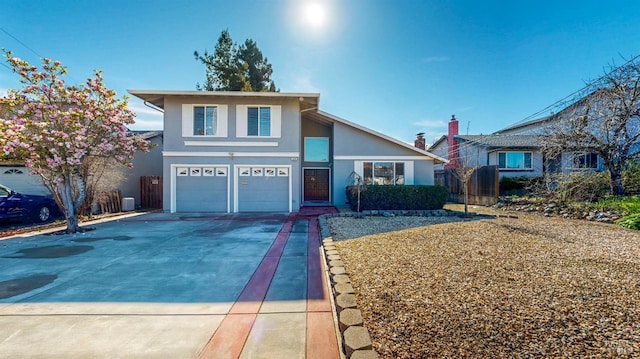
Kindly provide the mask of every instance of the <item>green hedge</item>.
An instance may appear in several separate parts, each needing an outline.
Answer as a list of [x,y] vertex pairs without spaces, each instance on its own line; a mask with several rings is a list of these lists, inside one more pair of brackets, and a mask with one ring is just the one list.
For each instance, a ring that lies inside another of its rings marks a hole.
[[[448,191],[446,187],[440,186],[419,185],[391,186],[375,185],[377,186],[368,186],[360,193],[360,210],[427,210],[442,209],[448,198]],[[356,186],[349,186],[346,190],[347,197],[352,211],[357,211],[357,190]]]

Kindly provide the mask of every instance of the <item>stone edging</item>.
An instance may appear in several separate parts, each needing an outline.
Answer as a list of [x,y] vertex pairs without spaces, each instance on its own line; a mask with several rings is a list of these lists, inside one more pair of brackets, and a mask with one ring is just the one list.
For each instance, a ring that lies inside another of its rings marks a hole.
[[373,348],[369,333],[364,325],[361,312],[357,307],[354,290],[341,258],[337,251],[327,222],[327,218],[340,217],[353,217],[357,215],[374,216],[412,216],[435,217],[458,216],[463,213],[453,211],[441,210],[406,210],[378,211],[363,211],[359,214],[354,212],[344,212],[332,214],[319,215],[318,220],[326,264],[328,269],[331,288],[340,332],[342,336],[343,351],[348,359],[366,359],[379,358]]

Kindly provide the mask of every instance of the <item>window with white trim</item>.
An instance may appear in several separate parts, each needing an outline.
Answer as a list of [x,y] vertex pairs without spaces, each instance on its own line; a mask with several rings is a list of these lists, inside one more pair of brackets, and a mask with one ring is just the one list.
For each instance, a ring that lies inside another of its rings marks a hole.
[[528,170],[533,169],[532,164],[532,152],[514,151],[508,152],[499,152],[498,155],[499,169],[516,170]]
[[194,106],[193,111],[193,136],[213,136],[217,135],[218,120],[217,115],[217,106]]
[[598,169],[598,155],[595,153],[577,152],[573,154],[573,169]]
[[227,120],[228,114],[228,105],[212,104],[182,104],[182,137],[227,137],[228,129]]
[[363,179],[366,185],[405,185],[405,162],[363,162]]
[[236,105],[236,137],[241,138],[281,138],[282,106],[278,105],[270,105],[252,104],[250,105]]
[[247,108],[247,136],[256,136],[267,137],[271,136],[271,107],[251,107],[251,106]]

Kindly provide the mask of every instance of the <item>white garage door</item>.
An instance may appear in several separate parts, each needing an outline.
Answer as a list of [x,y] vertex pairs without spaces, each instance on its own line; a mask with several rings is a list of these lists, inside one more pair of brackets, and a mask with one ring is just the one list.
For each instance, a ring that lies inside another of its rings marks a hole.
[[188,167],[177,167],[175,181],[175,212],[229,212],[228,178],[229,179],[228,167],[204,167],[200,166]]
[[289,212],[291,209],[291,196],[290,167],[276,166],[261,166],[241,166],[237,167],[237,211],[242,212]]

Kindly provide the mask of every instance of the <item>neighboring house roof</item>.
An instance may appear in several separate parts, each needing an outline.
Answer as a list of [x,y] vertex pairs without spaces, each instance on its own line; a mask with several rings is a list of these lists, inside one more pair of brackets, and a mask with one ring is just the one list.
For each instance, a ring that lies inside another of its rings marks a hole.
[[141,137],[142,139],[149,140],[156,137],[161,136],[163,135],[163,131],[159,130],[148,131],[140,130],[130,130],[129,133],[135,134]]
[[557,117],[553,115],[526,121],[517,123],[504,128],[498,131],[494,132],[494,134],[498,135],[510,133],[517,133],[527,131],[531,131],[535,129],[541,129],[546,126],[556,121],[557,121]]
[[493,134],[491,135],[457,135],[456,138],[463,141],[472,142],[480,146],[492,148],[513,148],[536,147],[540,147],[540,137],[536,135],[497,135]]
[[166,96],[188,97],[201,96],[225,97],[249,98],[258,100],[265,98],[297,98],[301,103],[301,109],[313,108],[317,108],[319,104],[319,98],[320,94],[316,93],[295,93],[273,92],[254,92],[232,91],[185,91],[163,90],[126,90],[131,94],[159,108],[164,109],[164,100]]
[[442,142],[447,141],[447,135],[443,135],[431,145],[427,148],[427,151],[432,151],[438,147]]
[[608,97],[607,93],[608,89],[598,89],[580,97],[575,97],[566,101],[561,105],[564,106],[561,110],[548,116],[543,117],[526,121],[522,121],[504,128],[494,133],[495,134],[507,134],[530,133],[535,133],[542,134],[542,130],[549,130],[551,125],[553,125],[558,122],[584,112],[584,106],[603,101],[602,95],[604,92],[604,102]]
[[[527,148],[537,148],[541,147],[540,140],[540,136],[534,135],[508,135],[490,134],[488,135],[456,135],[455,138],[460,141],[470,143],[491,149]],[[444,135],[428,148],[431,151],[438,147],[441,143],[447,141],[448,136]]]
[[383,139],[409,149],[417,153],[431,158],[438,162],[446,163],[448,160],[432,153],[396,139],[376,131],[352,122],[331,114],[319,110],[305,113],[309,118],[323,122],[337,122]]

